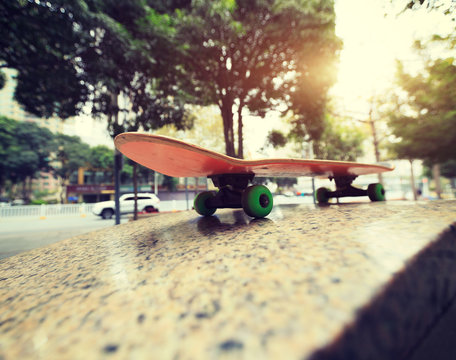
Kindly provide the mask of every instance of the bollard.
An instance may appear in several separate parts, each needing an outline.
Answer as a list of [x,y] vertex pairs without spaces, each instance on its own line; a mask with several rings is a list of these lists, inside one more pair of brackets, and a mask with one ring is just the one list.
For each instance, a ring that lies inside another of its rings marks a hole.
[[40,209],[40,215],[39,219],[42,220],[46,219],[46,215],[45,217],[46,211],[46,206],[45,204],[41,204]]
[[81,203],[80,206],[80,211],[79,209],[80,215],[80,217],[85,218],[86,216],[86,212],[84,210],[86,209],[84,209],[85,207],[85,203]]

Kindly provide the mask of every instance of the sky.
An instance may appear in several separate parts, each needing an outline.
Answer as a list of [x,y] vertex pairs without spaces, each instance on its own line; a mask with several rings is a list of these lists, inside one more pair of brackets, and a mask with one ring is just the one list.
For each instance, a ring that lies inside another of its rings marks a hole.
[[335,4],[336,20],[336,35],[341,38],[344,44],[341,52],[337,84],[331,89],[331,94],[340,100],[341,105],[348,111],[361,112],[368,112],[365,99],[370,96],[383,93],[394,83],[394,77],[396,66],[396,58],[404,61],[410,70],[416,70],[420,64],[420,60],[412,48],[415,39],[425,39],[434,33],[448,33],[455,26],[449,21],[449,17],[438,12],[418,11],[408,11],[399,15],[402,9],[404,1],[395,1],[393,5],[389,0],[336,0]]

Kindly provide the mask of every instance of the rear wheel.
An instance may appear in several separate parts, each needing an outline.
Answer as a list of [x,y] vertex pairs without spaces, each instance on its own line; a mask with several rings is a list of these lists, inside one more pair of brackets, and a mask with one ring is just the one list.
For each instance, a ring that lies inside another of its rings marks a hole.
[[206,206],[206,201],[211,198],[215,198],[215,193],[210,191],[200,193],[195,197],[194,202],[194,208],[197,213],[204,216],[210,216],[214,214],[216,210],[216,208],[211,208]]
[[262,185],[254,185],[249,187],[243,192],[242,197],[242,206],[246,214],[252,217],[257,218],[261,218],[267,216],[271,212],[273,205],[273,198],[271,193],[267,187]]
[[114,211],[111,209],[104,209],[101,214],[102,218],[105,219],[111,219],[114,214]]
[[369,185],[367,190],[368,196],[371,201],[384,201],[385,199],[385,191],[383,185],[379,183],[374,183]]

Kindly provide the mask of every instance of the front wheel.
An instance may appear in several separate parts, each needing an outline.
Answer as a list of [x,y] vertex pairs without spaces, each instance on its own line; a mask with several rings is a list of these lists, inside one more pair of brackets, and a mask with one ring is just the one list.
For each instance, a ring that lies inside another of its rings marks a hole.
[[385,191],[383,185],[379,183],[375,183],[369,185],[367,190],[368,196],[371,201],[384,201],[385,199]]
[[197,213],[204,216],[210,216],[214,214],[217,208],[213,208],[206,206],[206,201],[211,198],[214,198],[215,196],[214,192],[208,191],[200,193],[195,197],[194,202],[194,208]]
[[328,203],[330,198],[329,195],[330,191],[328,188],[320,187],[322,188],[318,188],[315,193],[315,198],[318,204],[326,204]]
[[242,206],[246,214],[252,217],[257,218],[261,218],[267,216],[271,212],[273,205],[273,198],[271,193],[267,187],[263,185],[254,185],[249,187],[243,192],[242,197]]

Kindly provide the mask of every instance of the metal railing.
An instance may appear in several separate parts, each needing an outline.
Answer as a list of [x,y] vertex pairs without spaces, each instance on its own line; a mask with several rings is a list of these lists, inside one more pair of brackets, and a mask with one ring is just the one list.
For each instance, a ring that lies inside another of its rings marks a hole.
[[58,216],[69,216],[73,215],[78,216],[83,216],[92,212],[93,204],[86,204],[65,204],[45,205],[47,204],[39,205],[15,206],[6,206],[0,207],[0,218],[17,217],[28,217],[33,216],[37,217]]

